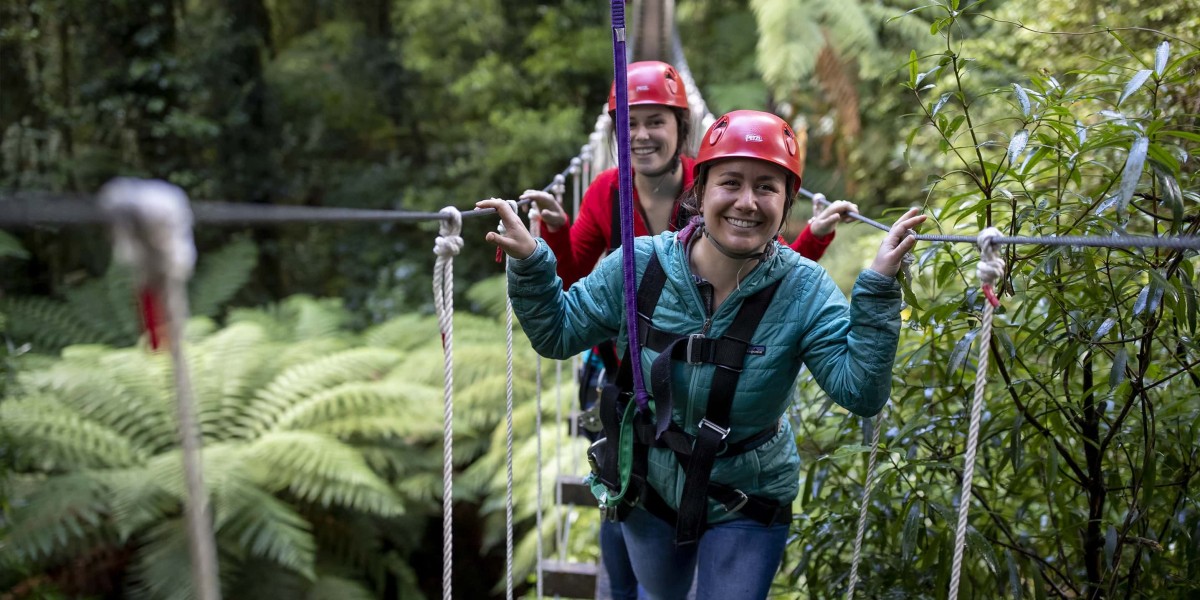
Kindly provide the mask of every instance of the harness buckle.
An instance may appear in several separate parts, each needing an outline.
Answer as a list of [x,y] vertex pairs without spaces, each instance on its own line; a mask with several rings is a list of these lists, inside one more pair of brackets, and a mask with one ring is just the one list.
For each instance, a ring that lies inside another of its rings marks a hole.
[[689,334],[686,350],[686,364],[693,365],[702,364],[704,361],[698,358],[694,360],[693,349],[700,349],[693,345],[699,340],[702,344],[705,339],[704,334],[699,333]]
[[749,499],[748,495],[739,489],[735,489],[734,491],[739,496],[736,502],[733,506],[726,504],[722,504],[722,508],[729,513],[737,512],[747,504]]
[[722,441],[729,435],[731,429],[721,427],[706,418],[703,418],[698,425],[699,430],[707,427],[713,430],[719,434]]

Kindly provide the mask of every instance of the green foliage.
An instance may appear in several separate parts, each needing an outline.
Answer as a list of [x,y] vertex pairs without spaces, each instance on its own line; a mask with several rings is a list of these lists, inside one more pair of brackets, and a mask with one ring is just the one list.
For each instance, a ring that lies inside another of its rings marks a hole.
[[[272,583],[311,598],[371,596],[365,583],[388,573],[406,586],[404,594],[418,594],[410,568],[395,550],[363,556],[356,547],[376,545],[403,532],[379,533],[383,524],[427,511],[428,494],[411,495],[395,485],[413,454],[423,454],[441,434],[440,411],[427,410],[440,399],[435,390],[404,384],[404,373],[395,370],[405,355],[397,350],[367,346],[314,353],[292,347],[318,344],[328,336],[349,337],[326,324],[339,322],[330,304],[295,297],[256,317],[241,310],[229,327],[191,336],[187,349],[204,446],[204,478],[211,495],[226,597],[258,597],[251,591]],[[137,598],[189,598],[190,561],[180,509],[186,495],[176,434],[168,357],[138,348],[114,349],[102,346],[69,346],[54,364],[22,372],[10,398],[0,403],[0,452],[11,472],[0,578],[7,585],[19,585],[25,573],[55,574],[61,566],[104,548],[129,555],[128,595]],[[76,575],[75,585],[112,576],[99,565]],[[376,523],[351,532],[337,524],[342,519]],[[356,537],[323,544],[328,528]],[[390,542],[394,548],[411,548],[411,541]]]
[[[859,587],[863,597],[938,598],[947,587],[958,502],[971,501],[972,508],[962,587],[966,596],[1187,598],[1196,593],[1196,509],[1192,487],[1200,462],[1196,425],[1200,422],[1200,352],[1195,344],[1194,251],[1026,245],[1002,248],[1007,268],[990,351],[991,362],[972,498],[958,499],[966,426],[984,298],[972,273],[978,253],[967,245],[937,244],[917,248],[907,325],[898,355],[892,407],[886,414]],[[1193,166],[1197,145],[1195,108],[1185,100],[1195,94],[1196,47],[1143,32],[1113,33],[1086,42],[1104,58],[1070,57],[1071,71],[1042,71],[1012,80],[1008,71],[976,70],[973,50],[993,62],[998,30],[986,42],[972,43],[973,28],[988,17],[942,4],[930,9],[944,50],[914,57],[903,70],[916,121],[904,152],[915,169],[938,168],[927,190],[928,231],[970,235],[993,223],[1006,234],[1031,236],[1196,235],[1200,221],[1200,185]],[[819,411],[823,401],[805,378],[796,415],[803,476],[797,542],[789,550],[787,584],[818,595],[844,586],[865,469],[865,446],[837,452],[838,445],[863,442],[855,422]],[[1033,45],[1045,49],[1078,43],[1072,36],[1043,36]],[[998,23],[997,28],[1023,37],[1028,33]]]
[[[86,281],[67,290],[62,300],[34,297],[0,298],[0,312],[6,313],[11,324],[7,332],[19,343],[29,342],[34,352],[54,353],[69,344],[91,343],[126,346],[136,343],[141,329],[141,319],[136,307],[138,297],[133,274],[126,268],[113,264],[103,277]],[[240,239],[200,258],[195,276],[190,283],[189,294],[193,314],[200,316],[215,316],[219,311],[249,279],[256,264],[256,250],[252,241]]]

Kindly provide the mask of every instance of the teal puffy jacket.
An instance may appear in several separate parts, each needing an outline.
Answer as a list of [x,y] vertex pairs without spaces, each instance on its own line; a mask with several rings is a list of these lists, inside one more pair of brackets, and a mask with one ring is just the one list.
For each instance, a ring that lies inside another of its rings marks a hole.
[[[688,252],[674,231],[636,239],[634,247],[639,282],[651,252],[656,252],[668,279],[651,320],[656,328],[679,334],[703,333],[718,338],[728,328],[745,298],[778,280],[783,280],[751,343],[767,348],[763,355],[747,355],[732,406],[730,442],[745,439],[778,422],[782,424],[774,438],[751,452],[717,459],[710,479],[760,497],[790,503],[798,494],[799,459],[791,427],[783,416],[801,363],[806,365],[822,388],[840,405],[863,417],[876,414],[888,399],[900,325],[901,289],[896,279],[865,269],[857,279],[850,303],[823,268],[778,243],[772,255],[753,269],[709,318],[689,267]],[[535,252],[524,260],[509,260],[509,292],[515,312],[535,350],[545,357],[564,359],[618,335],[621,347],[627,344],[620,251],[607,256],[592,273],[564,292],[555,271],[555,256],[540,239]],[[673,421],[692,435],[705,412],[714,365],[673,362]],[[648,481],[673,509],[678,507],[685,474],[670,449],[649,448]],[[709,524],[735,517],[709,498]],[[647,382],[656,352],[643,348],[641,363]]]

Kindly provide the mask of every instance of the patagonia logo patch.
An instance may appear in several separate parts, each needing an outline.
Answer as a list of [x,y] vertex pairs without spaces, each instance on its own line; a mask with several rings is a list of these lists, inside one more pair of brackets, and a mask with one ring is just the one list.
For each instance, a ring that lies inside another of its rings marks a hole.
[[766,346],[760,345],[750,345],[747,350],[747,354],[750,355],[760,356],[765,355]]

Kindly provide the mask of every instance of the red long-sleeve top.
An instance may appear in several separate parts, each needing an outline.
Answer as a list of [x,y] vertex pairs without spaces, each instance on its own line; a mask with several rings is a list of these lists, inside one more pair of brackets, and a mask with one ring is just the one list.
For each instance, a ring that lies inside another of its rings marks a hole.
[[[557,273],[562,280],[565,289],[591,272],[602,255],[609,250],[613,234],[613,204],[616,198],[619,182],[617,168],[611,168],[601,173],[586,190],[578,216],[570,223],[553,232],[543,228],[542,235],[557,258]],[[823,237],[814,236],[807,224],[790,246],[795,251],[812,260],[819,260],[835,236],[835,232]],[[682,190],[688,190],[693,182],[693,158],[681,157],[683,172]],[[645,224],[641,210],[634,210],[634,237],[652,235]],[[668,227],[675,231],[680,204],[676,199]],[[634,202],[636,207],[639,201],[635,185]]]

